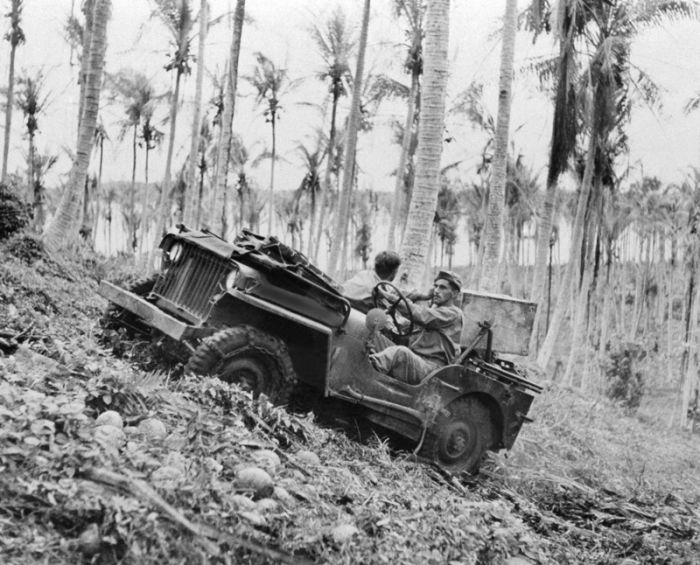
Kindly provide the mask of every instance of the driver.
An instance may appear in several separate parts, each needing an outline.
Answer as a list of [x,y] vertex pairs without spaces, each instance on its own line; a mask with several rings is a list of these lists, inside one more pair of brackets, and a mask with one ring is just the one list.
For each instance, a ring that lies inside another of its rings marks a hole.
[[[394,292],[381,287],[376,288],[379,295],[393,303],[399,312],[412,318],[417,328],[409,337],[407,346],[397,345],[381,334],[376,334],[370,343],[370,361],[375,369],[410,384],[417,384],[429,373],[435,369],[453,362],[459,353],[459,343],[463,326],[463,317],[461,309],[456,304],[461,292],[461,279],[452,271],[440,271],[434,281],[432,291],[427,294],[431,301],[426,305],[415,304],[410,300],[402,301]],[[420,294],[410,293],[413,299],[421,298]]]

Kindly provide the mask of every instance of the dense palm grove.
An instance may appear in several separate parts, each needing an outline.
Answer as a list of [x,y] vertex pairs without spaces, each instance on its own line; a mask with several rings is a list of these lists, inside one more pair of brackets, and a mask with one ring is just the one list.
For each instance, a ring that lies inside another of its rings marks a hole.
[[[602,392],[609,351],[653,345],[655,357],[663,357],[664,376],[650,375],[677,388],[675,423],[684,426],[697,398],[696,233],[698,174],[692,168],[682,183],[668,184],[625,168],[631,111],[635,105],[661,105],[661,86],[629,62],[635,36],[648,29],[698,18],[694,2],[534,2],[518,15],[515,1],[505,3],[497,113],[489,113],[482,84],[472,83],[446,105],[450,3],[397,0],[391,6],[396,27],[403,35],[404,79],[364,70],[368,37],[372,36],[369,1],[363,6],[361,22],[352,22],[339,4],[325,20],[308,24],[322,65],[313,70],[328,87],[315,137],[296,146],[301,182],[296,190],[275,191],[275,171],[279,160],[277,123],[299,79],[263,53],[245,51],[246,2],[239,0],[232,14],[216,14],[217,4],[170,0],[153,1],[153,16],[168,34],[171,50],[164,70],[172,74],[172,91],[158,91],[152,78],[135,69],[108,70],[110,1],[88,0],[65,22],[65,37],[79,57],[78,139],[66,189],[44,186],[59,157],[39,151],[36,140],[49,92],[43,73],[15,75],[15,56],[25,42],[22,0],[12,0],[7,15],[10,58],[3,158],[3,192],[31,204],[33,229],[55,250],[80,237],[103,252],[148,257],[163,230],[179,222],[207,228],[228,238],[244,227],[282,237],[340,278],[369,261],[373,251],[385,247],[399,249],[407,282],[418,287],[434,265],[466,268],[471,287],[529,299],[539,304],[530,350],[542,367],[584,390]],[[526,72],[552,98],[553,119],[545,184],[509,141],[511,93],[514,72]],[[393,194],[362,189],[363,164],[357,161],[357,143],[373,129],[380,104],[405,105],[405,121],[394,123],[397,161]],[[461,121],[484,134],[478,169],[465,175],[458,164],[440,162],[451,123]],[[236,131],[234,115],[241,82],[250,87],[270,133],[266,149],[252,148]],[[227,65],[206,91],[207,33],[226,18],[232,21]],[[105,142],[117,137],[132,155],[130,181],[102,183]],[[552,54],[534,59],[527,69],[514,69],[515,36],[550,37],[557,47]],[[21,134],[26,142],[26,171],[8,172],[10,141]],[[195,79],[192,122],[182,124],[183,81]],[[123,116],[116,131],[100,118],[104,107],[119,109]],[[164,170],[152,170],[152,156],[161,146],[165,151]],[[175,151],[177,129],[190,130],[187,146]],[[240,57],[253,60],[252,74],[239,73]],[[262,184],[251,169],[266,167],[270,178]],[[580,343],[562,358],[561,342]],[[693,113],[699,102],[688,99],[685,110]],[[167,119],[156,118],[169,108]]]
[[[5,0],[8,69],[0,201],[0,553],[11,562],[253,562],[562,563],[693,563],[698,550],[697,477],[700,353],[699,335],[700,171],[689,164],[682,181],[669,183],[629,167],[629,135],[635,107],[659,108],[665,88],[631,63],[631,51],[641,33],[700,19],[697,2],[645,0],[505,0],[496,38],[500,55],[497,100],[488,100],[489,84],[460,84],[449,98],[452,3],[448,0],[362,1],[352,14],[342,1],[308,25],[309,76],[300,77],[268,53],[250,49],[245,38],[256,17],[255,3],[188,0],[151,0],[152,19],[160,28],[170,89],[136,66],[114,70],[110,62],[112,0],[84,0],[61,25],[75,59],[77,110],[70,171],[61,187],[51,181],[62,156],[40,148],[52,92],[46,73],[16,70],[16,57],[36,38],[25,33],[25,12],[34,0]],[[491,455],[478,478],[452,476],[416,462],[386,439],[358,429],[354,440],[274,407],[214,380],[174,379],[152,350],[131,342],[113,349],[95,339],[100,308],[96,279],[132,282],[149,269],[161,235],[180,222],[230,238],[244,228],[274,236],[302,251],[338,280],[370,264],[375,251],[396,249],[403,260],[399,279],[420,288],[437,268],[456,269],[471,288],[537,302],[529,356],[515,361],[546,389],[533,408],[536,423],[525,429],[511,456]],[[515,147],[511,111],[516,76],[536,85],[552,116],[544,179]],[[382,156],[396,162],[389,192],[372,187],[360,147],[381,125],[391,128],[394,144]],[[312,135],[301,141],[283,138],[280,122],[295,112],[293,95],[304,81],[314,81],[316,97],[302,103],[318,112]],[[243,465],[272,465],[275,493],[253,499],[233,479]],[[383,34],[396,35],[401,72],[376,72],[366,54]],[[93,436],[93,421],[109,407],[124,413],[124,446]],[[237,125],[245,103],[263,116],[265,144],[246,139]],[[102,180],[111,147],[129,155],[130,168],[119,182]],[[209,67],[211,32],[227,24],[225,66]],[[519,67],[516,52],[520,39],[553,44],[555,48]],[[464,158],[450,163],[459,126],[477,132],[482,144],[459,148]],[[167,438],[136,428],[153,417],[167,424]],[[391,12],[392,33],[376,28],[375,10]],[[296,166],[295,190],[280,181],[280,170]],[[700,97],[684,101],[688,115],[700,107]],[[20,146],[22,165],[11,171],[10,162]],[[385,107],[395,110],[390,124],[380,124]]]

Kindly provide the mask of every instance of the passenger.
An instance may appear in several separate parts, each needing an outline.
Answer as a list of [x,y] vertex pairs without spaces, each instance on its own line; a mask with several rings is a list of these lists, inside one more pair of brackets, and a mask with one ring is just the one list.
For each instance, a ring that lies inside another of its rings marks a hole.
[[[430,297],[430,302],[426,305],[415,304],[408,298],[408,304],[401,300],[395,305],[398,312],[413,319],[416,329],[409,337],[407,346],[397,345],[382,334],[375,334],[370,343],[370,361],[375,369],[410,384],[417,384],[432,371],[453,361],[459,354],[459,344],[463,326],[463,314],[457,304],[461,291],[461,279],[452,271],[440,271],[435,279],[432,291],[425,295]],[[398,298],[390,289],[378,289],[379,293],[393,304]],[[419,295],[413,293],[408,295],[415,299],[420,299]]]
[[369,310],[374,307],[372,292],[378,283],[383,281],[387,281],[391,282],[397,274],[401,261],[399,255],[392,251],[382,251],[376,255],[375,259],[374,268],[360,271],[343,284],[343,295],[350,300],[351,305],[355,308],[365,313]]

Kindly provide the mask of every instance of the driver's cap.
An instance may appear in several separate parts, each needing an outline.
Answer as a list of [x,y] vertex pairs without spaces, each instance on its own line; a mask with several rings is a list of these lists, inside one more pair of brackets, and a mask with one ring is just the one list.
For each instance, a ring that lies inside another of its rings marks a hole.
[[442,270],[439,271],[434,280],[436,281],[440,279],[448,281],[455,291],[460,292],[462,287],[462,282],[459,276],[452,271]]

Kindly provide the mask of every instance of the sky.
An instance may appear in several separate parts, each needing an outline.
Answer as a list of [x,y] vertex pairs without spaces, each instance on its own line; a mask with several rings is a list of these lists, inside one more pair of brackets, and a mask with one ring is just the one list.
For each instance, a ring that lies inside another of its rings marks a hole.
[[[338,3],[343,6],[352,22],[359,21],[360,2],[349,0],[248,0],[239,72],[244,76],[252,73],[255,51],[263,52],[301,83],[285,100],[278,133],[279,149],[284,161],[278,167],[276,189],[296,189],[302,177],[296,145],[309,141],[322,115],[307,103],[321,104],[328,88],[314,77],[323,66],[308,33],[311,26],[324,20]],[[700,165],[700,112],[686,117],[681,110],[686,101],[700,89],[700,23],[675,23],[654,31],[645,31],[633,45],[632,61],[658,81],[664,93],[664,108],[654,111],[639,105],[633,109],[627,165],[647,175],[656,175],[666,182],[680,180],[690,165]],[[80,0],[25,0],[24,25],[27,41],[18,49],[16,64],[19,73],[43,73],[48,97],[45,112],[39,119],[38,151],[59,155],[59,160],[47,184],[63,183],[70,168],[69,152],[75,149],[78,90],[76,57],[64,39],[63,27],[71,11],[79,15]],[[447,105],[474,80],[484,84],[487,109],[496,115],[499,47],[497,36],[505,0],[452,0],[450,27],[450,70]],[[147,0],[113,0],[113,12],[108,28],[107,72],[129,67],[144,72],[162,93],[172,87],[172,78],[163,70],[171,40],[161,21],[152,16],[154,4]],[[551,104],[532,78],[516,72],[511,123],[511,143],[544,180],[551,126]],[[403,105],[388,103],[379,108],[373,133],[363,135],[358,142],[358,162],[363,172],[360,188],[391,190],[395,180],[390,176],[398,160],[399,146],[392,144],[390,122],[403,119]],[[406,80],[400,71],[403,58],[400,30],[388,13],[389,0],[374,0],[370,24],[367,68]],[[117,103],[108,104],[103,94],[101,116],[112,141],[105,146],[104,181],[130,180],[131,172],[130,144],[117,139],[124,108]],[[212,28],[207,40],[205,93],[211,93],[212,76],[221,75],[230,44],[230,17],[236,0],[211,0],[211,15],[225,17]],[[269,146],[269,127],[253,100],[251,87],[242,79],[233,127],[255,155]],[[457,172],[466,181],[473,175],[485,138],[464,123],[454,123],[449,132],[454,141],[444,146],[443,163],[462,162]],[[176,139],[175,163],[182,163],[189,149],[194,73],[183,83],[183,98]],[[546,37],[534,45],[529,37],[520,33],[516,46],[516,69],[553,48],[552,40]],[[15,113],[9,171],[22,170],[27,144],[21,133],[21,114]],[[163,177],[166,144],[152,155],[149,179],[157,181]],[[5,43],[0,56],[0,77],[7,77],[9,44]],[[261,188],[267,188],[267,164],[254,171]],[[143,179],[143,163],[139,160],[137,180]],[[161,118],[168,113],[164,105]]]

